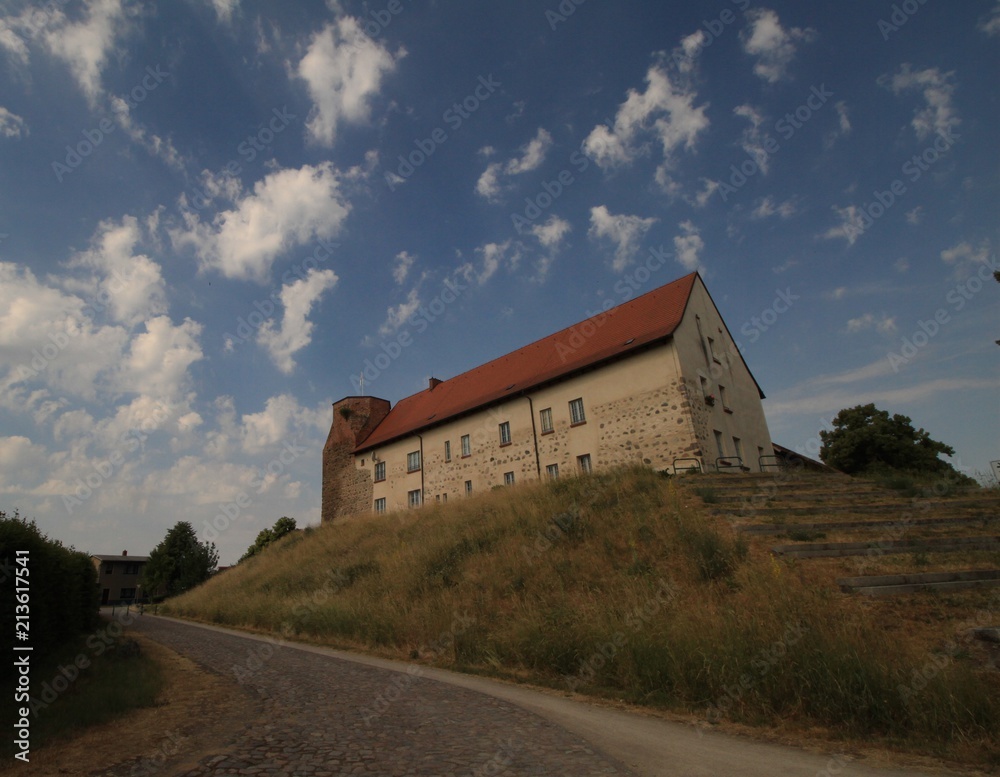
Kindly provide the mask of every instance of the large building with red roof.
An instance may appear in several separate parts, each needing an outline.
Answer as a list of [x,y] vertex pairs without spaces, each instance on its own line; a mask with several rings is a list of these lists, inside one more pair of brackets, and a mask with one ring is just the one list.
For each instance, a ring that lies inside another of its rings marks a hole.
[[672,471],[697,466],[710,471],[740,467],[756,471],[774,455],[761,401],[765,397],[746,364],[699,274],[692,273],[448,380],[430,379],[428,388],[391,405],[387,399],[349,396],[333,404],[333,424],[323,453],[323,521],[453,500],[502,485],[589,472],[632,462]]

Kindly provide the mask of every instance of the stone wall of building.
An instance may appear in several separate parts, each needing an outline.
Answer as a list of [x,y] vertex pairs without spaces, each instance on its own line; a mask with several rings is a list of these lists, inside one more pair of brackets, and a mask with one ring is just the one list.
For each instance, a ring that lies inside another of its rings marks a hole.
[[333,404],[333,422],[323,451],[322,490],[322,521],[326,522],[371,510],[373,485],[371,472],[355,466],[354,448],[387,416],[391,406],[387,400],[370,397],[349,397]]

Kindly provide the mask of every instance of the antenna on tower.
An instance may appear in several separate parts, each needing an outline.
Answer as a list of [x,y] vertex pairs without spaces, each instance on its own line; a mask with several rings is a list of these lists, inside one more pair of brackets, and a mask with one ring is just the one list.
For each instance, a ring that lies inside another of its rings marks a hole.
[[360,374],[360,388],[361,396],[365,396],[364,389],[364,373],[363,370]]

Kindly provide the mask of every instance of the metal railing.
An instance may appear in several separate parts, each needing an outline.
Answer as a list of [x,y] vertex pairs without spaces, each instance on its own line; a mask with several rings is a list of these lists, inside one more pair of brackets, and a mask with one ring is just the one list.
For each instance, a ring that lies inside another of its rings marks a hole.
[[696,458],[678,458],[673,461],[673,472],[675,475],[679,473],[678,466],[678,462],[692,462],[694,463],[683,468],[679,471],[681,472],[690,474],[695,472],[699,473],[703,473],[703,469],[701,460]]

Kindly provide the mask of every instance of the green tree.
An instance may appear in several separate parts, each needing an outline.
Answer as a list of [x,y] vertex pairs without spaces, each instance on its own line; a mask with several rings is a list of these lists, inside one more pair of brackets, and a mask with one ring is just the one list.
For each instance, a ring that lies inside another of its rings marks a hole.
[[164,593],[168,596],[177,595],[205,581],[215,571],[218,560],[218,552],[214,544],[207,542],[199,543],[195,530],[189,522],[178,522],[152,551],[143,573],[142,584],[144,590],[151,594]]
[[950,464],[940,459],[939,454],[954,455],[954,449],[946,444],[932,439],[926,431],[914,428],[909,417],[877,409],[873,402],[840,411],[834,420],[832,430],[819,432],[822,442],[820,457],[825,463],[848,474],[869,473],[891,470],[901,470],[931,474],[959,474]]
[[239,563],[253,556],[258,554],[268,545],[276,541],[282,537],[296,529],[296,522],[294,518],[284,517],[280,517],[275,523],[273,527],[269,529],[265,528],[258,534],[254,543],[239,560]]

